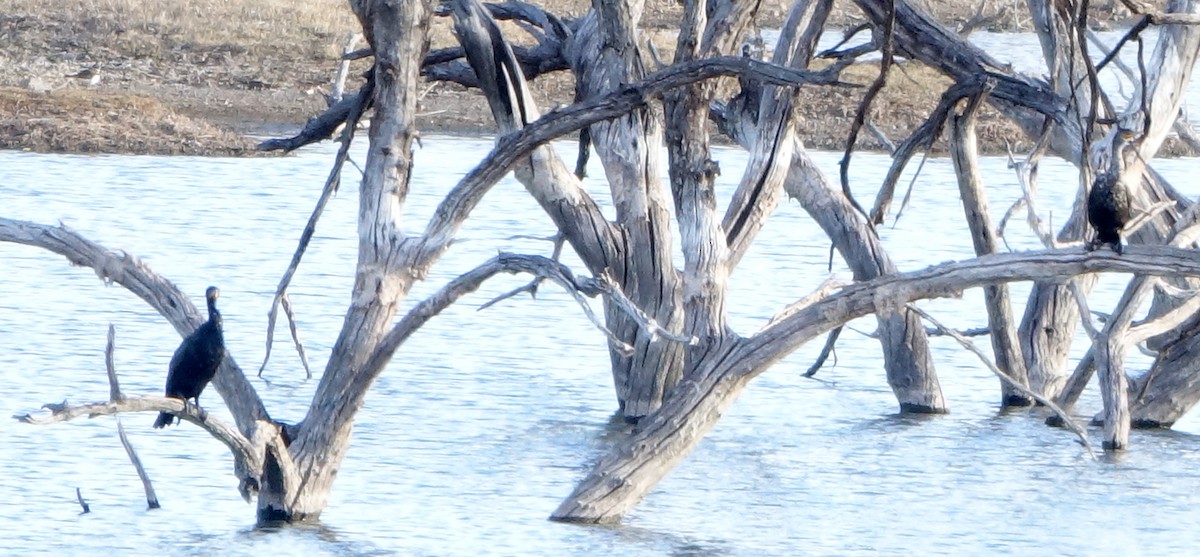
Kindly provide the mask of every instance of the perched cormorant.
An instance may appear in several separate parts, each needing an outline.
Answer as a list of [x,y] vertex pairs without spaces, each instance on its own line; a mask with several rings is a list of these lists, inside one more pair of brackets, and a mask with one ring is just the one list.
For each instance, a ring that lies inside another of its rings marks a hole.
[[[195,399],[196,406],[199,407],[198,397],[215,375],[225,354],[221,316],[216,307],[216,301],[219,295],[219,289],[210,285],[206,291],[206,297],[209,319],[185,338],[175,352],[171,360],[165,390],[166,397],[183,398],[186,407],[189,399]],[[161,428],[172,423],[176,416],[161,411],[153,427]]]
[[1116,175],[1110,172],[1102,172],[1096,177],[1088,196],[1088,221],[1096,231],[1095,239],[1087,245],[1090,251],[1109,244],[1117,254],[1123,254],[1119,231],[1130,219],[1130,199],[1124,187],[1119,183]]

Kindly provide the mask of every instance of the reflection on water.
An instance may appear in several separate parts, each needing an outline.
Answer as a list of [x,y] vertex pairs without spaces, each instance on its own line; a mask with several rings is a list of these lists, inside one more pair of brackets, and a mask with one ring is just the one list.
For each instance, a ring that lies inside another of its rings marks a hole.
[[[165,508],[148,512],[110,418],[40,428],[8,422],[0,430],[0,518],[7,550],[17,554],[434,555],[744,555],[945,553],[1172,554],[1194,548],[1200,523],[1196,439],[1185,432],[1136,433],[1130,453],[1112,461],[1092,461],[1063,430],[1045,428],[1036,414],[996,412],[998,383],[976,360],[945,338],[931,341],[953,415],[936,417],[896,416],[875,340],[848,331],[820,382],[800,378],[820,346],[805,346],[758,379],[698,449],[619,526],[587,527],[550,523],[546,518],[614,438],[612,388],[604,342],[566,294],[544,287],[536,300],[514,299],[480,312],[479,305],[525,282],[523,277],[503,277],[454,306],[411,339],[376,384],[356,425],[353,445],[320,526],[263,531],[252,529],[254,511],[237,496],[229,456],[220,444],[190,426],[152,432],[153,414],[124,417]],[[62,222],[101,243],[136,255],[197,299],[209,283],[221,286],[227,344],[248,370],[262,359],[267,306],[325,176],[334,149],[320,145],[287,158],[242,160],[136,157],[85,157],[0,153],[1,215],[42,222]],[[6,414],[31,411],[46,401],[102,399],[108,395],[102,360],[106,324],[117,326],[116,362],[126,393],[159,393],[177,336],[153,311],[122,289],[106,287],[91,273],[35,248],[0,244],[5,280],[0,282],[0,385]],[[731,324],[747,335],[826,277],[827,240],[795,202],[781,206],[733,278]],[[355,263],[356,170],[348,170],[341,193],[331,202],[291,292],[313,365],[320,370],[340,326]],[[448,279],[504,250],[548,254],[547,243],[517,237],[545,237],[552,225],[516,183],[508,179],[490,192],[446,257],[412,295],[417,301]],[[905,218],[880,230],[901,269],[971,256],[950,164],[939,159],[927,163]],[[420,149],[404,226],[420,231],[435,203],[490,146],[485,140],[428,137]],[[285,334],[278,336],[266,381],[254,380],[274,416],[290,421],[302,418],[313,391]],[[1061,223],[1076,185],[1070,167],[1050,160],[1043,169],[1041,205]],[[922,305],[953,326],[967,328],[986,323],[978,291]],[[1001,159],[984,159],[993,205],[1006,208],[1019,190]],[[860,196],[873,189],[887,169],[887,158],[860,153],[851,172]],[[745,157],[722,149],[721,194],[728,195]],[[1122,286],[1121,277],[1104,278],[1093,307],[1112,307]],[[1183,189],[1195,160],[1178,160],[1159,165]],[[1010,228],[1009,243],[1019,249],[1037,245],[1029,232]],[[80,486],[93,512],[79,515],[74,488]],[[832,175],[839,155],[816,154]],[[872,332],[875,324],[869,318],[850,324],[857,331]],[[1079,406],[1085,414],[1099,408],[1094,395]],[[587,185],[602,198],[604,185],[592,178]],[[1141,356],[1129,368],[1145,369]]]

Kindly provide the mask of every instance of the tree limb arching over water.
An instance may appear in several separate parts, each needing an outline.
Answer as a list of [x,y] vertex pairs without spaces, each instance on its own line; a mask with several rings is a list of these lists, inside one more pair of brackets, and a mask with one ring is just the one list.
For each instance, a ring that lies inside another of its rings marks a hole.
[[[1046,329],[1072,330],[1080,314],[1065,285],[1073,280],[1085,292],[1089,274],[1112,271],[1161,278],[1184,290],[1200,272],[1193,238],[1161,246],[1189,204],[1147,166],[1175,117],[1200,41],[1193,25],[1164,25],[1137,100],[1121,113],[1104,102],[1086,63],[1086,42],[1076,41],[1087,20],[1065,3],[1030,2],[1054,70],[1049,82],[1005,69],[908,3],[858,0],[856,4],[899,54],[935,67],[957,82],[925,133],[935,133],[942,119],[958,112],[963,92],[978,93],[1033,134],[1046,134],[1051,151],[1085,168],[1081,191],[1089,185],[1087,169],[1115,169],[1145,207],[1168,201],[1170,208],[1134,233],[1126,253],[1086,252],[1077,244],[1088,234],[1081,204],[1058,238],[1069,248],[998,254],[902,273],[885,251],[871,220],[813,164],[797,131],[796,88],[836,85],[849,57],[818,71],[808,69],[831,5],[825,0],[793,3],[770,63],[736,55],[758,3],[724,1],[686,2],[671,67],[648,72],[637,25],[643,5],[635,0],[596,2],[596,10],[570,23],[523,5],[512,13],[543,34],[537,48],[516,53],[486,7],[474,0],[455,0],[449,7],[463,48],[429,57],[426,48],[433,2],[351,1],[375,60],[369,85],[341,112],[371,106],[370,144],[359,194],[358,257],[351,301],[340,333],[305,417],[293,425],[275,421],[237,363],[228,358],[213,383],[236,421],[228,426],[161,397],[141,397],[64,407],[28,420],[61,421],[84,415],[167,410],[180,412],[230,447],[244,496],[256,496],[260,523],[316,519],[325,507],[365,395],[412,331],[489,277],[501,272],[531,272],[581,295],[601,295],[605,311],[595,319],[609,340],[613,384],[619,412],[637,428],[612,446],[552,515],[560,521],[617,521],[685,457],[753,379],[805,342],[860,315],[876,314],[887,380],[904,412],[941,413],[949,408],[938,382],[920,319],[905,304],[1015,281],[1038,281],[1016,340],[1007,332],[1004,377],[1043,398],[1058,396],[1069,339],[1045,339]],[[857,282],[842,288],[824,288],[782,310],[769,325],[747,337],[728,325],[727,290],[735,269],[786,193],[799,200],[849,265]],[[492,154],[450,191],[419,234],[406,233],[399,223],[413,173],[414,119],[422,74],[469,83],[467,69],[486,96],[501,133]],[[511,170],[571,244],[590,277],[577,276],[557,260],[502,254],[453,281],[402,317],[396,314],[415,283],[424,279],[488,190]],[[1128,447],[1128,424],[1168,425],[1199,398],[1200,349],[1188,323],[1151,340],[1161,362],[1124,397],[1120,345],[1133,330],[1123,317],[1145,292],[1139,281],[1114,325],[1096,337],[1105,394],[1106,449]],[[63,228],[0,218],[0,239],[52,250],[137,294],[186,335],[201,318],[185,296],[135,258],[103,248]],[[611,219],[546,142],[583,128],[596,151],[616,212]],[[710,121],[751,154],[728,207],[717,204]],[[575,73],[578,103],[541,115],[525,80],[564,67]],[[974,191],[969,110],[954,121],[962,191]],[[1151,313],[1175,318],[1187,302],[1160,295]],[[721,99],[716,77],[738,76],[738,94]],[[320,121],[320,133],[286,144],[290,149],[334,129],[338,114]],[[1169,3],[1176,20],[1198,11],[1191,1]],[[969,215],[985,215],[986,199],[978,196],[964,207]],[[1129,131],[1136,137],[1130,149],[1115,148],[1113,138]],[[884,183],[876,204],[885,215],[893,185]],[[1025,404],[1010,391],[997,391],[1002,405]],[[975,219],[975,235],[987,237],[988,219]],[[980,253],[997,251],[995,239],[980,245]],[[682,268],[673,261],[676,241],[682,248]],[[1007,304],[996,301],[991,310],[1008,314]],[[660,161],[658,146],[666,143],[668,158]]]

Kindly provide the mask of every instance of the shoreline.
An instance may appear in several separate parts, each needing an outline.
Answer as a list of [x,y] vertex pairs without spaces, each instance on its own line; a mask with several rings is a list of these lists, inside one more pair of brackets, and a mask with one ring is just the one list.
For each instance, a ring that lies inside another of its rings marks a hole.
[[[349,32],[358,26],[344,1],[313,0],[302,7],[251,3],[247,0],[196,0],[195,12],[166,13],[167,9],[148,0],[135,0],[99,9],[83,0],[66,0],[52,10],[33,0],[0,0],[0,61],[8,71],[0,75],[0,149],[38,152],[226,156],[273,156],[255,149],[258,138],[292,135],[325,109],[325,97]],[[918,63],[898,63],[872,108],[871,121],[895,144],[923,122],[951,81]],[[426,133],[484,136],[496,131],[482,94],[452,83],[423,83],[416,127]],[[842,151],[863,89],[803,87],[797,105],[802,111],[798,132],[809,149]],[[981,153],[987,155],[1026,150],[1033,145],[1017,127],[986,107],[980,115],[978,131]],[[663,0],[647,0],[643,30],[665,56],[673,44],[671,22],[679,18],[680,5]],[[575,81],[568,71],[537,76],[530,86],[542,111],[572,102]],[[932,0],[937,17],[957,27],[974,13],[959,2]],[[875,64],[849,66],[842,78],[865,87],[879,74]],[[447,18],[436,18],[431,29],[431,49],[455,44]],[[1013,7],[1024,1],[1003,0],[993,25],[1009,29],[1021,26]],[[783,19],[783,7],[767,2],[757,24],[766,27]],[[886,153],[885,144],[864,129],[855,149]],[[578,16],[591,2],[565,0],[552,4],[555,12]],[[835,11],[830,29],[853,21],[844,5]],[[1163,147],[1166,156],[1190,153],[1176,141]],[[728,77],[718,88],[729,97],[736,83]],[[367,63],[359,60],[351,66],[351,76],[362,75]],[[361,78],[348,79],[347,90],[356,90]],[[946,153],[943,138],[932,152]],[[714,143],[729,142],[714,132]]]

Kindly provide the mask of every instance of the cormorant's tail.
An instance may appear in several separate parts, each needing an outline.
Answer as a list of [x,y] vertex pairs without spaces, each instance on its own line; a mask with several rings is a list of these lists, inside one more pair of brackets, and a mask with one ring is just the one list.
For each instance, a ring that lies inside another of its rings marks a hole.
[[157,429],[162,428],[166,426],[171,425],[175,419],[174,415],[167,412],[160,412],[155,422],[153,427]]

